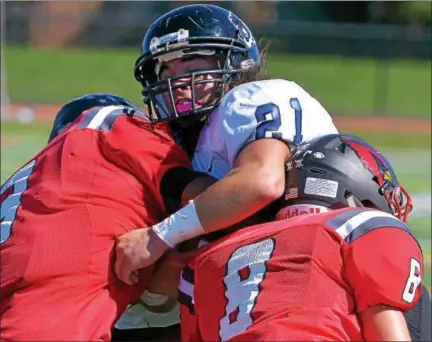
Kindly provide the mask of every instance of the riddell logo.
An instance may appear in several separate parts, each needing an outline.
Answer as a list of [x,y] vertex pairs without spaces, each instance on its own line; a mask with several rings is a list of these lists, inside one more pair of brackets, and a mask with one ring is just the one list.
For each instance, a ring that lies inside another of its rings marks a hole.
[[306,210],[293,209],[295,210],[287,210],[285,216],[285,218],[290,218],[301,215],[313,214],[317,214],[321,212],[320,208],[310,208]]
[[281,209],[276,216],[276,219],[279,220],[287,219],[303,215],[316,214],[317,214],[329,211],[328,210],[327,208],[320,206],[313,206],[300,205],[296,206],[292,206]]

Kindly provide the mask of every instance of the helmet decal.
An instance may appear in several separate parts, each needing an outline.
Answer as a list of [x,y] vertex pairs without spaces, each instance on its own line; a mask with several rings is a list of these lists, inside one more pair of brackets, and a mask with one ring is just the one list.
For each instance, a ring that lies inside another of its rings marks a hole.
[[238,31],[238,39],[242,41],[250,48],[251,48],[253,43],[256,43],[255,39],[252,34],[250,30],[241,19],[240,19],[231,12],[229,12],[228,17],[228,19]]
[[379,185],[382,186],[388,181],[392,182],[395,177],[392,173],[393,173],[392,168],[388,161],[384,158],[380,152],[362,143],[357,142],[346,138],[341,138],[357,155],[362,162],[365,167],[376,177]]

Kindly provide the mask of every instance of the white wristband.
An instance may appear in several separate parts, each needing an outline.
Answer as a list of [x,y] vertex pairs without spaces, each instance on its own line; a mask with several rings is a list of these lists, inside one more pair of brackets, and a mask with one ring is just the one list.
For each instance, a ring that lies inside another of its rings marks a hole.
[[169,297],[164,295],[155,294],[151,293],[146,290],[145,290],[142,296],[141,295],[141,300],[146,304],[150,306],[159,306],[164,304],[168,301]]
[[190,201],[188,205],[187,205],[158,224],[154,225],[152,228],[155,233],[168,245],[173,248],[178,244],[184,241],[189,240],[201,235],[206,234],[206,232],[202,226],[197,214],[193,201]]

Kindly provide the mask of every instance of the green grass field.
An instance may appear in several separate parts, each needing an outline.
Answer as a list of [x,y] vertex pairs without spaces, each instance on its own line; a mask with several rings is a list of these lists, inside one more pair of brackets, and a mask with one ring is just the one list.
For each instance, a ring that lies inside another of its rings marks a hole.
[[[387,95],[382,95],[383,87],[378,89],[378,94],[375,86],[377,65],[373,59],[348,58],[337,56],[304,56],[281,54],[270,54],[269,58],[270,72],[272,76],[293,80],[301,84],[322,102],[324,106],[336,115],[375,115],[375,96],[384,96],[388,113],[395,116],[410,116],[429,117],[431,113],[431,61],[395,60],[388,61],[385,65],[388,75]],[[137,103],[141,103],[140,86],[133,78],[133,66],[139,50],[116,50],[100,49],[96,50],[64,49],[40,49],[29,47],[19,47],[9,46],[5,49],[6,73],[14,77],[7,77],[7,87],[12,101],[27,103],[64,103],[73,97],[92,92],[111,92],[125,97]],[[380,65],[379,70],[384,70]]]
[[[402,184],[413,194],[430,194],[431,182],[430,135],[421,136],[410,133],[405,133],[395,139],[393,134],[358,132],[352,131],[351,133],[361,136],[378,147],[388,155],[394,166]],[[29,124],[22,124],[14,122],[2,122],[1,129],[1,182],[7,178],[45,145],[51,128],[50,124],[37,122]],[[431,217],[430,213],[414,216],[409,222],[423,248],[426,266],[425,283],[430,289],[431,285]],[[403,141],[411,141],[409,149]]]

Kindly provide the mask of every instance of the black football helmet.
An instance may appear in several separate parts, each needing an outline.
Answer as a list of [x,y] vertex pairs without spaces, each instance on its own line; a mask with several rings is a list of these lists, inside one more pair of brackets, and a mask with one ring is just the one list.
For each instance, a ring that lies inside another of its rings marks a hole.
[[361,138],[350,135],[333,134],[320,137],[297,146],[291,159],[287,164],[286,191],[274,209],[279,210],[283,207],[298,204],[315,204],[334,209],[345,207],[373,207],[393,215],[405,222],[412,209],[412,203],[410,195],[399,183],[390,162],[376,149]]
[[[233,13],[220,7],[206,4],[195,4],[180,7],[169,12],[157,19],[148,30],[144,37],[141,48],[141,54],[137,60],[134,69],[135,77],[143,87],[142,94],[149,111],[149,115],[155,122],[193,115],[200,118],[205,114],[211,112],[223,95],[224,86],[234,78],[236,74],[241,73],[261,64],[259,49],[251,32],[244,22]],[[221,56],[218,69],[196,71],[172,77],[162,81],[158,78],[161,63],[186,56],[195,55],[210,55]],[[195,96],[194,85],[205,83],[219,83],[216,99],[210,104],[197,108]],[[174,102],[173,89],[190,86],[192,94],[191,105],[179,113]],[[221,75],[218,80],[196,80],[199,75]],[[164,99],[163,94],[168,94],[172,106],[167,106]],[[179,83],[181,79],[187,79],[187,81]]]

